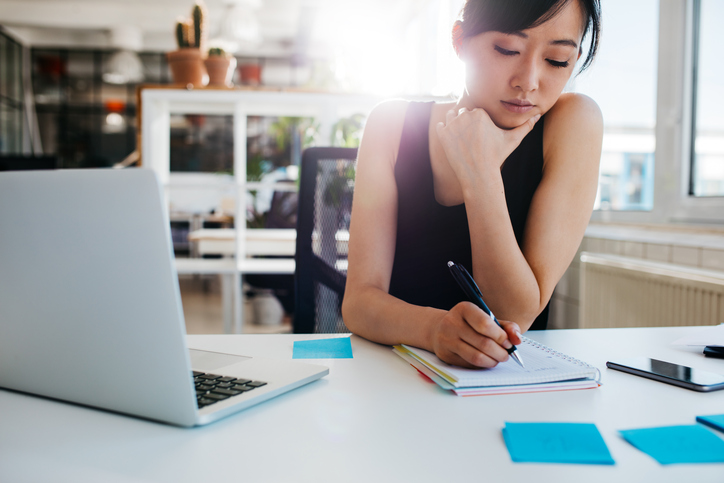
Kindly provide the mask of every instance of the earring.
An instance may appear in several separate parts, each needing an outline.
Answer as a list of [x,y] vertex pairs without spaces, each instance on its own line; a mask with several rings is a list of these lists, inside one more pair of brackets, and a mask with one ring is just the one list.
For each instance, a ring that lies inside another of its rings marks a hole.
[[460,57],[463,37],[463,33],[462,28],[458,20],[454,25],[452,31],[452,35],[453,47],[457,56]]

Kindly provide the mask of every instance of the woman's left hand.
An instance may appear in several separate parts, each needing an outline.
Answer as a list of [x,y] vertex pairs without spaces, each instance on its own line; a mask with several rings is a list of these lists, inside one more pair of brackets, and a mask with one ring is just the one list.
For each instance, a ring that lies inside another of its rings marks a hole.
[[447,112],[445,122],[439,122],[436,126],[436,130],[448,161],[460,181],[472,179],[482,170],[493,168],[499,170],[505,160],[517,147],[526,135],[532,130],[540,115],[533,116],[521,125],[508,131],[497,127],[484,109],[477,108],[470,111],[463,107],[459,111],[451,110]]

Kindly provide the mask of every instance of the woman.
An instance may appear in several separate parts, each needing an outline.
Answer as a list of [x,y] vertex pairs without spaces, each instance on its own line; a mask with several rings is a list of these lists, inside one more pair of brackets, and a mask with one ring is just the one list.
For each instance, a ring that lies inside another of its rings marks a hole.
[[[596,192],[602,137],[602,118],[596,102],[582,95],[562,92],[572,74],[585,36],[590,35],[591,47],[582,67],[589,66],[598,45],[600,9],[598,0],[467,0],[453,30],[453,46],[466,67],[465,91],[457,102],[444,104],[391,101],[378,105],[369,116],[359,152],[350,234],[348,279],[342,309],[346,327],[360,336],[385,344],[403,343],[433,351],[445,362],[468,367],[492,367],[508,358],[507,348],[520,343],[521,330],[546,328],[548,302],[555,287],[574,256],[587,226]],[[502,328],[498,327],[484,312],[467,300],[448,272],[448,259],[468,267]]]

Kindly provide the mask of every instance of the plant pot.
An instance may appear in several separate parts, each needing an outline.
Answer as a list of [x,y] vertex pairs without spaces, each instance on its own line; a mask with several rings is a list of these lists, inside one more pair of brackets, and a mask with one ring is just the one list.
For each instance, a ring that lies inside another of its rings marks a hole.
[[195,48],[184,48],[176,51],[168,52],[167,57],[172,76],[174,83],[186,85],[190,84],[196,87],[200,87],[204,85],[206,73],[200,50]]
[[233,57],[210,56],[204,60],[204,64],[209,77],[208,86],[219,86],[230,87],[233,85],[231,81],[236,65],[236,59]]
[[257,324],[256,315],[254,309],[253,297],[244,294],[243,299],[243,319],[245,323]]
[[261,66],[258,64],[244,64],[239,67],[239,71],[242,84],[249,85],[261,85]]
[[257,289],[252,299],[253,310],[254,314],[254,322],[259,325],[272,326],[280,325],[283,321],[284,311],[283,307],[278,299],[274,295],[270,289]]

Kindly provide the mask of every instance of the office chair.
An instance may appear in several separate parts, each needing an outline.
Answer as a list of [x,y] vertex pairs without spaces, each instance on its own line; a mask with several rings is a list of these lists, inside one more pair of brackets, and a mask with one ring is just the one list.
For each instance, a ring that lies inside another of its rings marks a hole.
[[21,155],[0,155],[0,171],[34,170],[53,170],[58,168],[58,160],[56,156],[47,155],[37,156]]
[[[264,229],[293,229],[297,227],[298,195],[297,191],[274,191],[269,210],[265,216]],[[295,299],[294,276],[290,274],[247,274],[243,279],[254,289],[271,289],[276,297],[281,303],[286,313],[293,313],[295,308]],[[294,185],[296,181],[286,180],[276,181]]]
[[348,332],[341,317],[341,306],[346,280],[348,233],[355,173],[357,148],[320,148],[305,149],[302,159],[297,220],[295,287],[295,310],[293,326],[294,333],[329,333]]

